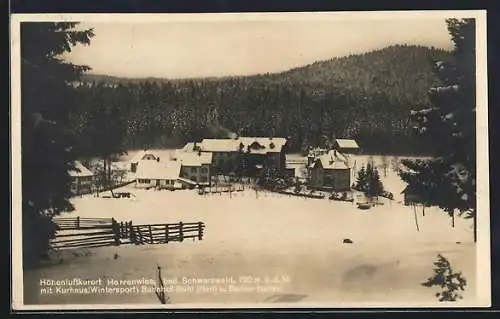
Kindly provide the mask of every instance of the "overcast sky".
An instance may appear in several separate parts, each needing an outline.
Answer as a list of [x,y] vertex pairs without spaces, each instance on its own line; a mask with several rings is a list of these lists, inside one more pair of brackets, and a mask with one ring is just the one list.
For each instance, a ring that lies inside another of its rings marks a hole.
[[451,49],[452,45],[444,19],[431,17],[415,19],[373,20],[297,20],[266,20],[262,21],[250,20],[211,21],[139,22],[107,22],[82,23],[80,27],[94,27],[95,35],[90,46],[77,46],[67,58],[75,63],[89,65],[94,73],[130,77],[156,77],[175,78],[240,75],[282,71],[314,62],[354,53],[364,52],[394,44],[416,44]]

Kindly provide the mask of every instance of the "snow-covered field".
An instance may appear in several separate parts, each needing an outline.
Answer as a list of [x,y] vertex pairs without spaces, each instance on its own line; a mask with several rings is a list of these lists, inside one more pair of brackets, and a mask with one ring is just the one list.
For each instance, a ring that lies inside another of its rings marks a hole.
[[[421,208],[417,209],[418,232],[413,208],[403,206],[400,202],[404,184],[390,166],[386,176],[380,171],[385,188],[396,196],[394,201],[384,200],[383,204],[367,210],[359,210],[353,203],[332,201],[324,199],[310,199],[248,190],[231,194],[198,195],[195,191],[155,191],[141,190],[127,186],[136,196],[129,199],[96,198],[91,195],[73,199],[76,211],[65,216],[100,217],[113,217],[120,221],[131,221],[135,224],[189,222],[203,221],[206,225],[206,233],[202,241],[145,246],[123,246],[92,249],[89,256],[74,257],[70,262],[25,273],[25,303],[65,303],[69,304],[110,303],[115,304],[134,303],[159,305],[154,293],[94,295],[39,294],[39,279],[90,278],[136,279],[155,278],[157,265],[161,266],[168,278],[196,277],[205,278],[232,276],[238,283],[255,288],[257,283],[248,283],[249,278],[280,276],[286,280],[262,286],[260,290],[246,291],[200,291],[188,292],[179,290],[168,293],[173,304],[196,303],[224,306],[275,301],[296,301],[296,305],[346,306],[350,303],[362,304],[373,303],[387,305],[436,305],[435,289],[420,286],[432,273],[433,263],[439,253],[448,258],[455,269],[461,271],[468,282],[463,302],[475,303],[476,256],[470,221],[457,218],[453,229],[449,217],[437,208],[426,208],[424,217]],[[359,155],[356,159],[358,169],[369,157]],[[351,239],[353,243],[342,243],[345,238]],[[381,162],[381,158],[374,157],[375,163]],[[244,282],[239,282],[241,276],[246,276]]]

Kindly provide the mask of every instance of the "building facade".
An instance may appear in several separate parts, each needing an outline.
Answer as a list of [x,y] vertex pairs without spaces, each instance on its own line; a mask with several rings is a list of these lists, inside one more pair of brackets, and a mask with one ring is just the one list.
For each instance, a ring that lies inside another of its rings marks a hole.
[[242,171],[247,173],[254,174],[265,167],[270,168],[275,168],[284,174],[286,167],[286,160],[285,156],[287,140],[285,138],[277,137],[240,137],[232,139],[206,139],[202,140],[199,147],[204,152],[208,152],[212,153],[212,168],[214,173],[223,173],[227,174]]
[[72,193],[76,195],[80,194],[84,194],[91,193],[95,184],[95,174],[87,168],[79,161],[75,161],[73,169],[68,170],[68,174],[70,175],[71,181],[70,189]]
[[130,168],[131,172],[136,172],[138,166],[141,161],[157,161],[159,156],[155,155],[152,151],[145,150],[141,150],[143,151],[140,151],[134,156],[130,162]]
[[212,160],[213,154],[209,152],[204,152],[199,151],[195,152],[183,152],[179,153],[177,160],[181,166],[180,177],[190,180],[194,182],[198,185],[211,185],[211,167],[213,159]]
[[311,161],[308,167],[308,186],[313,189],[318,189],[334,191],[349,191],[351,183],[351,168],[349,167],[347,159],[340,152],[333,150],[326,154],[320,156]]
[[135,186],[138,188],[146,188],[165,189],[174,188],[178,182],[181,167],[179,162],[173,161],[167,161],[165,162],[148,160],[144,160],[137,168]]

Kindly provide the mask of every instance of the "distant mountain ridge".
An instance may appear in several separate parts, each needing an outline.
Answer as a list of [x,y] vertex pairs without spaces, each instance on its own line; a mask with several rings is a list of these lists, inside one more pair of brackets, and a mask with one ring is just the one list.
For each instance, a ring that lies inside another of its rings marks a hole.
[[419,76],[429,76],[431,59],[450,59],[450,52],[443,49],[413,45],[392,45],[385,48],[362,53],[318,61],[306,65],[275,73],[264,73],[252,75],[232,75],[217,77],[208,77],[172,79],[167,77],[124,77],[101,74],[85,74],[82,78],[82,82],[103,82],[107,84],[122,84],[139,83],[147,81],[160,83],[164,82],[207,81],[224,81],[230,79],[260,79],[264,78],[273,83],[282,81],[318,85],[338,85],[346,82],[369,81],[380,84],[384,75],[390,75],[393,66],[399,67],[403,65],[407,72]]
[[[145,145],[161,147],[174,136],[180,143],[199,139],[207,135],[208,123],[205,116],[212,108],[217,110],[219,124],[229,131],[244,135],[263,136],[268,135],[289,137],[291,148],[297,150],[324,143],[325,138],[342,137],[357,139],[364,149],[371,152],[393,152],[418,153],[427,148],[408,129],[408,116],[411,109],[429,105],[428,90],[440,83],[433,70],[433,61],[454,59],[450,51],[430,47],[410,45],[394,45],[379,50],[316,62],[282,72],[243,76],[214,77],[193,79],[126,78],[104,75],[86,74],[81,81],[95,84],[87,89],[82,89],[83,94],[100,91],[106,96],[107,105],[116,107],[127,133],[128,144],[138,147]],[[98,99],[88,102],[88,109],[103,102]],[[110,89],[103,91],[98,87],[102,84]]]

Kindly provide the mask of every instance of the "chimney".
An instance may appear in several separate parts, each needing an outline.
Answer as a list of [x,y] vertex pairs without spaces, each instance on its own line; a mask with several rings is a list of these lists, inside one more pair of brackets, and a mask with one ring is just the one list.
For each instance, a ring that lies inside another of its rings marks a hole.
[[157,157],[157,162],[160,162],[160,157]]
[[309,166],[314,162],[315,158],[312,154],[309,154],[307,157],[307,166]]

